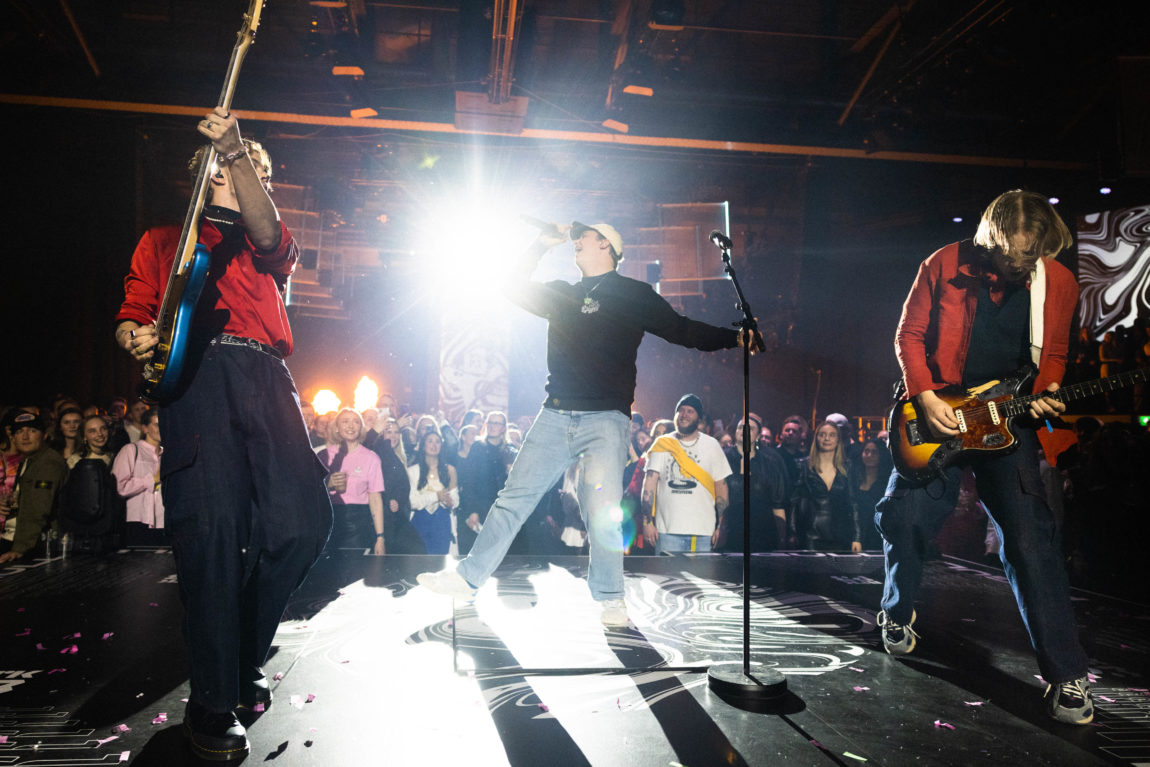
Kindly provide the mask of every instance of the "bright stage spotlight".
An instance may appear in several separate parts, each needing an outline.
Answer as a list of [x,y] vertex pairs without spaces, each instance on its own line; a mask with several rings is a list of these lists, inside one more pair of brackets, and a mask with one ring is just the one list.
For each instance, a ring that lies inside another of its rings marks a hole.
[[357,384],[354,393],[354,409],[362,413],[366,409],[376,407],[379,397],[379,387],[373,380],[364,375]]
[[341,404],[339,397],[332,391],[328,389],[322,389],[317,392],[312,401],[312,405],[317,415],[338,411]]
[[508,279],[524,249],[536,232],[522,221],[519,214],[528,209],[487,200],[473,200],[444,207],[432,213],[417,231],[423,232],[417,252],[425,261],[430,285],[443,301],[484,304],[502,295]]

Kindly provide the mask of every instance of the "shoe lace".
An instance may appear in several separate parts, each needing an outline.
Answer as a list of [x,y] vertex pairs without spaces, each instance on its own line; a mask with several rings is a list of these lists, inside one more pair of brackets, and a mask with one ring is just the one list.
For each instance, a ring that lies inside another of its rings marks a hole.
[[1089,699],[1089,691],[1085,684],[1085,680],[1082,678],[1062,683],[1058,685],[1059,697],[1066,696],[1079,699],[1084,702]]
[[889,615],[885,611],[881,611],[877,617],[876,622],[878,626],[886,631],[892,632],[903,631],[916,638],[920,638],[920,635],[909,625],[905,625],[899,624],[890,619]]

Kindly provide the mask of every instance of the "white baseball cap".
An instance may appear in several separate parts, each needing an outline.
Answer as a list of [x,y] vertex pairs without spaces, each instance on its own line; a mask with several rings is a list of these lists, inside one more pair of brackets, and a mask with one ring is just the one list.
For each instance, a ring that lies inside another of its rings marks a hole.
[[605,223],[600,223],[592,225],[588,225],[575,221],[571,224],[570,237],[572,241],[577,240],[586,230],[594,230],[608,241],[614,249],[616,261],[621,260],[623,252],[623,242],[621,236],[613,226]]

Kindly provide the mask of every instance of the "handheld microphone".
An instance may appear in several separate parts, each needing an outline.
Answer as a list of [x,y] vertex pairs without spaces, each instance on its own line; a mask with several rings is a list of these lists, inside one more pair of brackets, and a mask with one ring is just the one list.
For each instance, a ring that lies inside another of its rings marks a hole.
[[732,247],[732,243],[731,239],[719,230],[713,230],[709,236],[709,240],[717,246],[724,250],[730,250]]
[[521,214],[520,219],[528,225],[538,229],[541,233],[550,234],[561,237],[563,234],[555,223],[551,222],[547,222],[526,214]]

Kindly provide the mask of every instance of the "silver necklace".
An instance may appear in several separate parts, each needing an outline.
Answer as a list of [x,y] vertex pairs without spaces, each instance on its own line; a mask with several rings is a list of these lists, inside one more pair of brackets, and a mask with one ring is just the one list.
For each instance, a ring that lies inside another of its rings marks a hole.
[[595,313],[599,310],[600,306],[599,302],[591,297],[604,280],[600,279],[591,289],[586,292],[583,301],[581,308],[581,312],[585,314],[591,314]]

